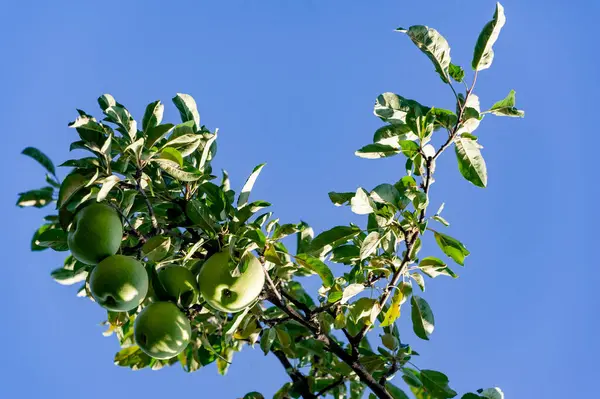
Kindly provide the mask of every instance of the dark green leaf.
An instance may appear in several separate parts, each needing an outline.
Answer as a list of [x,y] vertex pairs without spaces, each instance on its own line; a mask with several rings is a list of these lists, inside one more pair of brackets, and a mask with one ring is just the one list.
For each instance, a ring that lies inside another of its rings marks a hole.
[[487,167],[479,149],[483,148],[477,141],[463,135],[463,136],[455,139],[455,150],[458,162],[459,170],[465,179],[479,187],[486,187],[487,183]]
[[22,152],[22,154],[28,156],[32,158],[42,165],[45,169],[53,175],[56,174],[54,165],[48,156],[47,156],[42,152],[36,148],[32,147],[26,147]]
[[60,208],[67,204],[68,201],[80,190],[85,187],[90,178],[75,172],[66,176],[66,177],[62,183],[59,192],[57,204],[57,207]]
[[462,67],[459,66],[454,64],[450,63],[448,72],[449,72],[450,77],[457,82],[463,82],[465,74],[465,72]]
[[328,195],[332,203],[337,206],[345,205],[349,204],[351,199],[354,197],[355,193],[353,192],[329,192]]
[[431,108],[430,112],[435,118],[435,122],[438,127],[443,127],[447,129],[453,129],[457,122],[457,115],[453,112],[449,110],[437,108]]
[[386,389],[391,396],[395,399],[409,399],[409,398],[405,392],[399,388],[392,384],[388,382],[386,385]]
[[464,260],[470,253],[464,246],[461,242],[447,235],[434,231],[435,240],[444,253],[451,258],[457,263],[462,266],[464,266]]
[[146,132],[146,140],[145,140],[147,148],[151,148],[153,146],[170,132],[173,130],[174,126],[173,124],[162,124],[148,129]]
[[258,392],[249,392],[242,398],[245,399],[265,399],[263,395]]
[[277,335],[275,329],[271,328],[263,330],[263,331],[260,343],[260,346],[266,356],[268,354],[275,339]]
[[476,394],[472,393],[467,393],[462,396],[461,399],[485,399],[485,398]]
[[200,116],[198,112],[196,103],[193,97],[187,94],[179,93],[171,100],[176,106],[180,113],[183,122],[194,121],[196,131],[201,127],[200,122]]
[[273,238],[274,240],[278,240],[283,238],[287,236],[298,232],[298,228],[297,225],[293,224],[283,224],[285,225],[281,225],[277,226],[273,234]]
[[413,324],[413,330],[418,337],[425,340],[429,340],[429,336],[434,330],[434,315],[428,303],[423,298],[413,295],[411,299],[411,317]]
[[31,250],[34,251],[42,251],[46,249],[47,249],[47,247],[39,245],[39,236],[43,233],[49,229],[53,227],[53,225],[51,224],[45,224],[40,227],[34,234],[31,241]]
[[415,44],[433,63],[437,72],[445,83],[450,83],[448,70],[451,62],[450,51],[449,45],[445,38],[434,29],[426,26],[416,25],[417,26],[412,26],[408,29],[398,28],[397,31],[407,34]]
[[162,120],[164,111],[164,105],[159,100],[149,104],[146,108],[142,121],[142,125],[143,131],[147,133],[149,129],[153,128],[160,124]]
[[393,147],[389,145],[374,143],[376,144],[369,144],[356,151],[355,155],[362,158],[371,159],[375,159],[389,157],[397,154],[400,152],[397,147]]
[[403,154],[407,157],[411,159],[415,157],[419,152],[420,148],[418,144],[416,142],[407,140],[404,140],[399,143],[401,147],[402,151]]
[[397,148],[399,141],[404,140],[416,140],[417,136],[414,134],[409,126],[405,124],[390,124],[392,125],[387,125],[380,128],[376,131],[373,138],[373,142],[379,144],[392,146]]
[[516,94],[515,90],[511,90],[506,98],[502,100],[497,102],[492,106],[488,112],[498,116],[521,117],[525,117],[525,112],[516,108]]
[[436,398],[444,399],[456,397],[457,393],[448,386],[449,380],[447,376],[437,371],[429,370],[421,370],[420,375],[421,375],[421,379],[425,388],[430,394]]
[[346,242],[354,237],[361,232],[360,228],[356,226],[337,226],[321,233],[314,238],[311,243],[311,249],[313,252],[317,252],[323,249],[325,246],[330,245],[335,246]]
[[492,21],[488,22],[483,29],[479,36],[475,46],[472,64],[472,68],[477,71],[483,70],[488,68],[491,66],[494,56],[493,46],[497,40],[500,32],[506,21],[503,6],[499,3],[497,3],[495,13]]
[[333,249],[332,254],[330,261],[337,263],[350,264],[360,259],[360,249],[356,245],[351,244],[339,246]]
[[264,163],[256,166],[246,181],[239,195],[237,204],[238,208],[240,208],[247,204],[251,191],[262,169],[266,164]]
[[28,207],[33,206],[37,208],[41,208],[51,203],[53,199],[53,194],[54,190],[53,187],[46,187],[36,190],[32,190],[18,194],[19,196],[16,205],[20,207]]
[[334,282],[334,278],[333,274],[327,265],[318,259],[307,254],[301,254],[296,256],[296,260],[297,260],[299,264],[318,274],[322,278],[324,287],[329,287],[333,286]]
[[81,268],[73,270],[69,270],[64,268],[60,268],[52,271],[51,276],[55,281],[62,285],[72,285],[86,280],[89,271],[85,268]]

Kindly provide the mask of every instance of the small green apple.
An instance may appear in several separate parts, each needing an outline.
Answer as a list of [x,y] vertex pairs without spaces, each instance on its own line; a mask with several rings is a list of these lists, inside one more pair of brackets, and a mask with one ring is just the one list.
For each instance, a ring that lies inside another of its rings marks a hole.
[[76,213],[71,231],[68,234],[68,246],[73,256],[78,260],[86,264],[95,265],[107,257],[116,254],[120,247],[123,235],[123,228],[120,217],[116,210],[110,206],[102,203],[95,203],[85,207]]
[[198,301],[198,288],[195,276],[194,276],[190,270],[182,266],[171,265],[162,267],[157,271],[158,279],[168,298],[186,308]]
[[176,305],[170,302],[154,302],[143,309],[136,318],[134,324],[134,335],[135,341],[142,351],[153,358],[162,359],[169,359],[181,353],[187,346],[191,337],[191,327],[188,319]]
[[265,280],[264,272],[260,261],[252,255],[246,271],[237,277],[231,276],[228,265],[230,258],[228,250],[224,250],[211,256],[202,266],[199,271],[198,280],[200,291],[204,299],[211,307],[224,312],[233,313],[241,311],[252,303],[258,297],[262,290]]
[[89,282],[92,295],[96,302],[106,309],[114,311],[128,311],[138,307],[147,295],[149,282],[147,271],[139,261],[131,257],[120,255],[113,255],[105,259],[95,266],[91,273]]

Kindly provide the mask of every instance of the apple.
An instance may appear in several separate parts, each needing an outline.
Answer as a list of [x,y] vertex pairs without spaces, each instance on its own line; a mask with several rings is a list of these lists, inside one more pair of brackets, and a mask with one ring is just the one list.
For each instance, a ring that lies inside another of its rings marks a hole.
[[145,354],[157,359],[169,359],[181,353],[187,346],[191,337],[191,327],[189,321],[182,311],[174,304],[170,302],[154,302],[144,308],[136,318],[134,324],[134,338],[136,343]]
[[185,308],[197,302],[198,298],[198,288],[195,277],[189,269],[182,266],[171,265],[162,267],[157,271],[158,279],[168,298],[174,302]]
[[233,313],[241,311],[255,301],[261,292],[265,281],[265,277],[262,265],[258,259],[252,255],[246,271],[237,277],[233,277],[229,270],[228,264],[230,260],[228,249],[211,256],[201,267],[198,276],[198,282],[201,294],[204,299],[211,307],[224,312]]
[[139,306],[146,296],[148,291],[149,280],[147,271],[139,261],[131,257],[120,255],[113,255],[108,257],[95,266],[91,273],[89,282],[92,295],[96,302],[106,309],[114,311],[129,311]]
[[123,235],[123,228],[120,217],[116,210],[110,206],[102,203],[95,203],[85,207],[77,212],[74,217],[72,229],[68,234],[68,246],[73,256],[78,260],[86,264],[95,265],[107,257],[116,254],[120,247]]

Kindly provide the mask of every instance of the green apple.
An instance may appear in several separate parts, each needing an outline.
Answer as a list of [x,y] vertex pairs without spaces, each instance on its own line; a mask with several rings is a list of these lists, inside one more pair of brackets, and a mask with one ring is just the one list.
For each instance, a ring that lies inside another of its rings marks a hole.
[[233,313],[241,311],[255,301],[261,292],[265,281],[265,275],[261,264],[257,258],[252,255],[246,271],[237,277],[233,277],[229,270],[228,264],[230,257],[228,250],[224,250],[211,256],[201,267],[198,276],[198,282],[201,293],[204,299],[211,307],[224,312]]
[[73,256],[78,260],[86,264],[95,265],[107,257],[116,254],[120,247],[123,235],[123,228],[120,217],[116,210],[110,206],[102,203],[95,203],[85,207],[76,213],[71,231],[68,234],[68,246]]
[[147,272],[143,265],[137,260],[131,257],[120,255],[113,255],[105,259],[95,266],[91,273],[89,282],[92,295],[96,302],[106,309],[114,311],[129,311],[139,306],[146,296],[148,291],[149,280]]
[[158,279],[168,298],[186,308],[198,301],[198,288],[195,277],[190,270],[182,266],[171,265],[162,267],[157,271]]
[[176,305],[170,302],[154,302],[143,309],[136,318],[134,324],[134,335],[135,341],[142,351],[153,358],[162,359],[169,359],[181,353],[187,346],[191,337],[191,327],[188,319]]

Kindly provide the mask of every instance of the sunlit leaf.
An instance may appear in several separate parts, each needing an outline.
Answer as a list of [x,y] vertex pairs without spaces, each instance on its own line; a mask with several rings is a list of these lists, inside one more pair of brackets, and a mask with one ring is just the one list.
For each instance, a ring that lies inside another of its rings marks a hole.
[[411,317],[413,324],[413,329],[416,335],[421,339],[428,340],[429,335],[434,331],[434,315],[428,303],[421,297],[414,295],[411,298]]
[[503,6],[499,3],[497,3],[495,13],[493,19],[486,24],[479,36],[474,50],[474,54],[472,62],[472,68],[477,71],[483,70],[488,68],[491,66],[494,56],[493,46],[497,40],[500,32],[506,21]]

